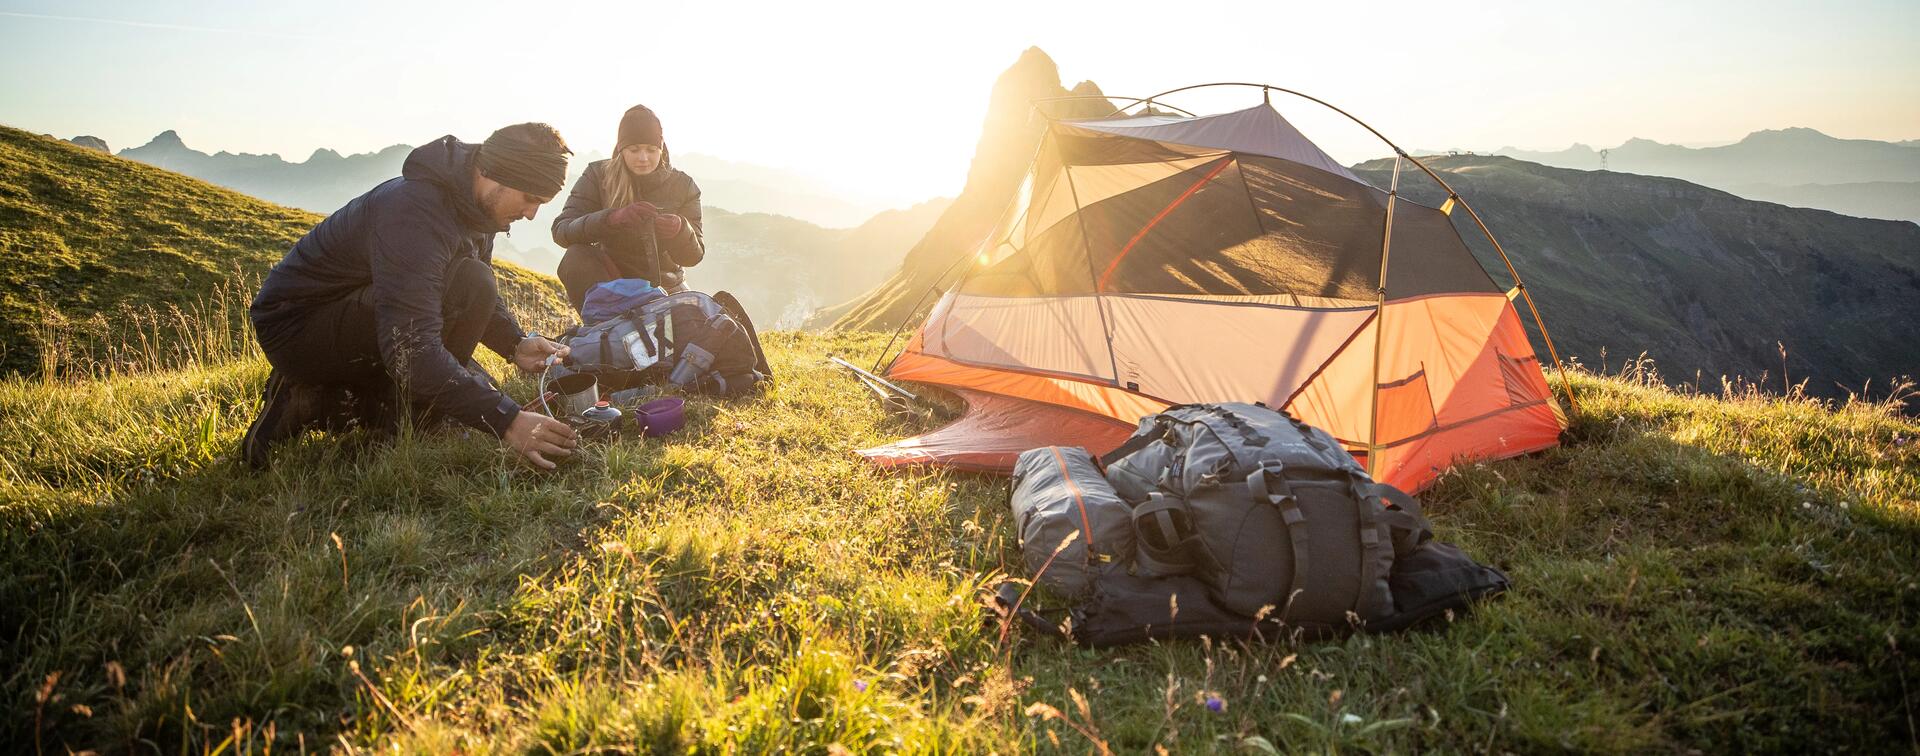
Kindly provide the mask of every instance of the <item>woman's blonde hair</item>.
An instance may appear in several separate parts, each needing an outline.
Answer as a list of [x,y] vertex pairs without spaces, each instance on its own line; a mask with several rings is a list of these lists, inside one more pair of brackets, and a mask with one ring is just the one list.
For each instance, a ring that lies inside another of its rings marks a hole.
[[638,199],[637,179],[626,166],[623,156],[617,153],[609,162],[610,163],[602,178],[602,194],[605,199],[605,207],[610,208],[625,207]]
[[[627,167],[622,153],[626,147],[622,146],[609,161],[609,168],[602,177],[602,193],[607,208],[623,207],[640,199],[639,193],[642,177],[635,176]],[[670,154],[663,144],[660,157],[653,172],[648,174],[649,178],[664,178],[671,170]]]

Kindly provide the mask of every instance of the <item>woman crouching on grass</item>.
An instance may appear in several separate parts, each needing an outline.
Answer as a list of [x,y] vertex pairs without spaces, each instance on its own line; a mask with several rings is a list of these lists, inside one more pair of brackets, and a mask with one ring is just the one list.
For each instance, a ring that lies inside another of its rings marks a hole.
[[604,281],[626,278],[642,278],[670,292],[685,290],[683,268],[698,264],[704,255],[700,190],[689,175],[672,167],[658,117],[645,105],[629,108],[620,121],[614,157],[590,163],[574,186],[552,229],[553,240],[566,250],[556,272],[578,312],[589,290]]

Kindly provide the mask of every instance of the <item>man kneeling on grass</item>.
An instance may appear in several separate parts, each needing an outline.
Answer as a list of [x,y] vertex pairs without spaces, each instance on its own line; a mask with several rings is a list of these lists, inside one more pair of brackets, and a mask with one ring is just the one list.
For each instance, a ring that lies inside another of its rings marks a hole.
[[471,358],[477,345],[484,344],[527,372],[538,372],[552,355],[565,356],[564,346],[524,332],[499,298],[491,260],[494,235],[519,219],[528,219],[563,188],[569,149],[552,126],[530,123],[501,128],[478,146],[447,136],[412,151],[399,176],[354,199],[310,230],[270,272],[250,307],[250,320],[271,368],[260,414],[243,438],[243,457],[256,470],[268,466],[270,445],[312,429],[340,430],[356,422],[378,432],[396,430],[403,411],[422,419],[442,418],[490,432],[534,464],[547,468],[576,449],[576,432],[563,422],[521,409]]

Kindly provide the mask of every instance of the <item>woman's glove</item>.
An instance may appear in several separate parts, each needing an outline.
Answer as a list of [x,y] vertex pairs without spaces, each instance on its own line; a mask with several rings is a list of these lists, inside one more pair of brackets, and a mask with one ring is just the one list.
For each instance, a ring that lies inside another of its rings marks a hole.
[[679,215],[662,213],[655,216],[652,220],[657,238],[664,239],[671,239],[676,237],[684,230],[686,223],[683,217]]
[[644,221],[654,221],[658,226],[659,209],[647,201],[637,201],[631,204],[612,211],[608,216],[608,222],[615,227],[624,228],[630,227]]

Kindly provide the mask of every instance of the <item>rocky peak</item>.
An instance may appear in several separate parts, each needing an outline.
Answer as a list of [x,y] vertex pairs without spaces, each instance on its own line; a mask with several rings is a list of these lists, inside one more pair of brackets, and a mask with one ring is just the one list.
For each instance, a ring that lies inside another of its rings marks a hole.
[[98,137],[89,135],[75,136],[67,141],[71,143],[84,148],[111,154],[108,144],[102,139]]
[[143,147],[144,148],[188,149],[176,131],[169,129],[158,134]]

